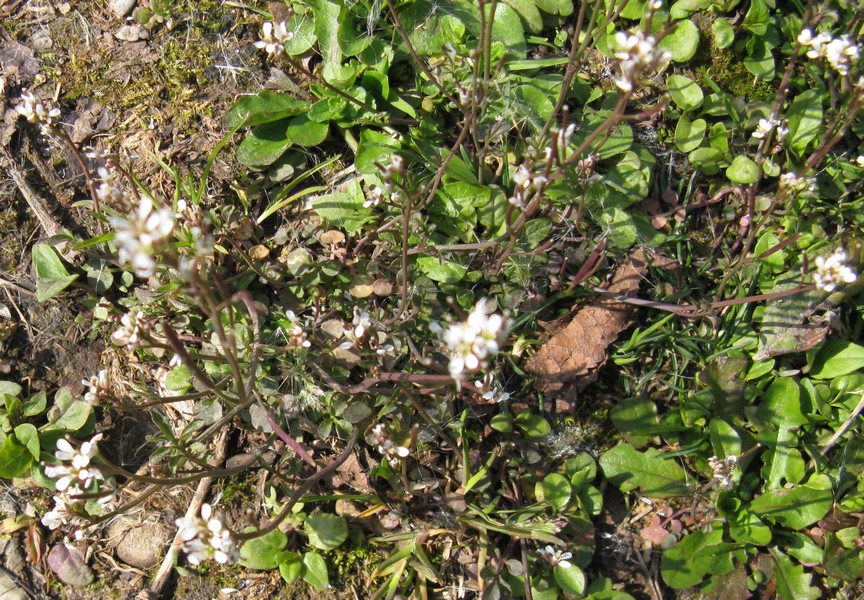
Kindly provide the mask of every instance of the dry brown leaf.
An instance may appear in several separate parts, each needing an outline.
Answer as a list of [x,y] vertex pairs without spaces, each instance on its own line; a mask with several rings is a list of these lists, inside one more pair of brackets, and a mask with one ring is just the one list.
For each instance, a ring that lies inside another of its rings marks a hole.
[[[578,309],[569,324],[549,339],[527,363],[526,369],[537,378],[535,385],[538,390],[548,393],[559,392],[566,384],[575,383],[579,389],[596,379],[598,369],[607,359],[607,348],[631,322],[632,307],[609,299],[597,298],[590,303]],[[619,294],[636,294],[647,267],[643,250],[637,249],[616,270],[607,291]]]

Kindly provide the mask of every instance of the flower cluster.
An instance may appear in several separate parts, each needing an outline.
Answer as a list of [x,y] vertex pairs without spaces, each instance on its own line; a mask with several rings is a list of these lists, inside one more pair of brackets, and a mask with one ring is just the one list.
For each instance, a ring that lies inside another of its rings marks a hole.
[[554,128],[550,131],[553,142],[546,150],[547,157],[552,158],[559,164],[565,163],[570,156],[569,146],[575,131],[575,124],[571,123],[563,129]]
[[96,404],[111,397],[111,395],[108,378],[108,372],[105,368],[99,371],[98,375],[92,376],[88,379],[82,380],[82,384],[89,389],[84,396],[84,400],[91,404]]
[[487,373],[483,380],[478,380],[474,382],[475,387],[479,388],[482,392],[482,399],[487,402],[492,403],[501,403],[510,400],[510,394],[502,389],[495,381],[493,373]]
[[58,465],[43,464],[44,472],[47,477],[52,478],[59,477],[55,485],[58,491],[66,491],[74,483],[78,486],[85,489],[90,487],[97,480],[105,481],[105,477],[98,468],[90,466],[90,461],[97,451],[96,443],[102,439],[102,434],[97,434],[90,440],[83,443],[79,449],[75,449],[67,438],[61,438],[57,443],[57,450],[54,456],[62,463]]
[[15,110],[31,124],[40,124],[42,134],[46,135],[52,132],[59,122],[61,112],[59,108],[55,107],[48,109],[31,93],[26,91],[21,94],[22,102],[15,107]]
[[[458,381],[462,379],[466,372],[472,372],[485,367],[489,358],[498,353],[511,328],[511,323],[508,317],[497,314],[487,314],[486,304],[488,299],[484,298],[477,302],[465,322],[450,325],[442,337],[450,357],[448,368],[450,375]],[[440,325],[435,324],[432,330],[441,331]]]
[[802,193],[803,192],[812,192],[815,188],[815,184],[811,178],[803,177],[799,177],[794,173],[785,173],[780,176],[779,181],[781,190],[788,192]]
[[379,422],[372,430],[373,437],[379,451],[387,460],[391,466],[395,466],[398,462],[400,458],[406,458],[411,453],[408,447],[398,445],[393,440],[383,424]]
[[833,69],[841,75],[847,75],[853,62],[857,62],[860,55],[859,48],[852,40],[849,35],[843,35],[838,38],[833,38],[830,34],[823,32],[814,37],[811,29],[803,29],[797,39],[798,43],[809,48],[806,55],[812,59],[825,58]]
[[832,292],[836,289],[838,285],[852,283],[856,281],[857,275],[851,268],[846,265],[847,256],[843,250],[837,250],[827,258],[820,256],[815,259],[815,263],[816,269],[814,273],[814,279],[817,289]]
[[121,208],[126,205],[127,195],[125,189],[122,185],[115,169],[103,166],[96,169],[100,182],[96,190],[97,198],[102,202],[111,206]]
[[262,39],[253,43],[256,48],[265,50],[271,58],[275,57],[284,51],[284,44],[294,38],[294,33],[287,30],[286,22],[279,22],[277,25],[272,22],[265,22],[262,27]]
[[119,247],[118,255],[121,262],[131,264],[135,274],[141,277],[147,277],[153,274],[156,265],[154,255],[156,248],[168,238],[173,233],[175,222],[175,213],[166,207],[154,211],[154,202],[146,196],[142,196],[137,211],[128,218],[114,217],[110,219],[111,225],[117,229],[115,240]]
[[311,342],[307,339],[306,334],[301,325],[297,322],[298,320],[294,312],[290,310],[286,311],[286,316],[291,325],[285,329],[283,326],[284,333],[287,338],[289,346],[299,348],[307,348],[311,347]]
[[646,36],[642,31],[638,31],[634,34],[628,34],[624,32],[618,32],[615,36],[615,57],[620,60],[620,75],[612,79],[614,83],[623,91],[627,92],[632,91],[643,75],[649,72],[663,72],[671,61],[671,53],[657,45],[657,39],[650,35]]
[[709,465],[712,469],[713,473],[713,480],[717,482],[718,486],[722,489],[732,489],[732,473],[738,462],[737,456],[731,455],[724,459],[720,459],[713,455],[708,461]]
[[212,507],[206,503],[201,506],[201,517],[179,518],[175,522],[179,530],[178,535],[182,542],[182,550],[187,554],[187,558],[190,564],[197,565],[208,559],[212,559],[221,564],[233,564],[239,559],[239,553],[237,544],[231,533],[224,525],[221,519],[213,514]]
[[363,203],[363,208],[368,208],[378,206],[381,202],[385,200],[385,194],[380,187],[374,185],[369,188],[369,194],[366,199]]
[[389,196],[393,195],[395,191],[393,183],[394,177],[396,175],[404,175],[405,171],[405,164],[404,159],[401,155],[393,154],[390,158],[390,162],[384,166],[379,165],[379,169],[381,170],[385,194]]
[[781,141],[785,138],[788,133],[788,128],[780,124],[782,123],[773,117],[768,119],[764,118],[760,119],[757,125],[756,130],[752,133],[752,137],[759,139],[765,139],[770,133],[776,129],[778,140]]
[[119,346],[127,346],[131,349],[135,349],[141,345],[142,337],[142,330],[144,327],[144,315],[142,311],[128,313],[121,318],[121,327],[112,334],[111,338],[114,343]]
[[544,548],[537,551],[545,560],[549,562],[550,566],[559,566],[566,569],[571,567],[573,564],[568,561],[572,558],[572,553],[559,550],[550,545],[548,545]]
[[514,193],[509,199],[509,203],[520,209],[524,210],[527,206],[533,194],[546,188],[549,182],[548,178],[544,175],[536,174],[532,172],[526,164],[523,164],[513,173],[512,180],[514,184]]

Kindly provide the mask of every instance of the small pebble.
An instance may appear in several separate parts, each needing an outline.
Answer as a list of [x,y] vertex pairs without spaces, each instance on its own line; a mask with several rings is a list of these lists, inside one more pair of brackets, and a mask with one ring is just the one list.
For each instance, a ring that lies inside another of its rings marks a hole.
[[115,33],[115,37],[120,40],[123,41],[133,42],[146,39],[149,37],[149,32],[141,26],[137,24],[131,25],[124,25]]
[[122,19],[128,14],[135,4],[137,0],[109,0],[109,7],[115,16]]

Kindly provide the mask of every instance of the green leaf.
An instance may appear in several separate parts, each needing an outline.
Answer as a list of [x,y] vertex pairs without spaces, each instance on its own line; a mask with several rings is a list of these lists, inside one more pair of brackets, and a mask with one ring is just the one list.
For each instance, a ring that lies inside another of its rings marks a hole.
[[748,53],[743,62],[746,69],[757,78],[762,80],[769,81],[773,79],[775,75],[775,62],[770,49],[761,37],[754,36],[749,39],[746,45]]
[[513,418],[511,414],[507,413],[503,413],[493,416],[490,422],[490,427],[496,431],[503,433],[509,433],[513,431]]
[[55,405],[49,412],[49,423],[41,429],[44,431],[62,431],[75,432],[81,429],[87,422],[92,411],[92,407],[88,402],[81,400],[73,400],[68,403],[58,401],[59,392],[55,397]]
[[716,148],[699,148],[688,154],[688,160],[696,167],[708,175],[712,175],[719,172],[721,164],[724,159],[724,153]]
[[538,33],[542,30],[543,22],[541,14],[533,0],[506,0],[507,3],[517,12],[531,33]]
[[831,482],[827,475],[819,474],[813,476],[807,484],[800,486],[772,490],[756,498],[751,504],[750,511],[763,519],[770,519],[784,526],[794,530],[799,530],[812,524],[820,519],[830,510],[833,500]]
[[771,19],[769,10],[763,0],[751,0],[749,9],[742,23],[743,27],[758,36],[764,36],[767,31],[767,27]]
[[302,14],[298,12],[294,12],[291,16],[287,25],[288,29],[292,34],[291,39],[285,42],[284,47],[285,53],[290,56],[295,56],[303,54],[312,48],[317,39],[315,32],[314,20],[311,14]]
[[278,529],[259,537],[246,541],[240,549],[240,564],[248,568],[259,570],[271,570],[276,568],[281,559],[285,558],[282,551],[287,543],[287,535]]
[[719,49],[724,49],[732,45],[734,38],[734,29],[730,23],[726,18],[718,17],[712,24],[711,28],[714,39],[715,46]]
[[578,596],[584,592],[586,580],[583,571],[577,566],[571,564],[568,568],[560,565],[556,565],[553,570],[553,575],[556,582],[561,589],[566,593]]
[[286,93],[279,93],[268,91],[264,91],[254,95],[242,96],[231,108],[225,116],[223,121],[226,130],[234,130],[244,126],[252,126],[277,121],[309,111],[310,102],[296,99]]
[[35,394],[25,402],[23,403],[22,410],[23,416],[28,417],[36,416],[45,411],[47,404],[47,395],[43,390]]
[[88,283],[94,290],[98,294],[103,294],[109,290],[113,284],[114,278],[107,261],[93,258],[87,261],[83,267],[86,273],[86,278]]
[[668,90],[673,100],[680,108],[686,112],[692,111],[700,107],[704,99],[704,93],[698,84],[691,79],[680,75],[672,74],[667,77],[667,84]]
[[515,424],[522,430],[529,439],[538,439],[544,437],[550,433],[551,427],[549,423],[546,419],[539,415],[532,414],[528,412],[522,412],[517,415],[514,420]]
[[338,192],[314,197],[311,202],[313,210],[321,217],[333,225],[341,227],[348,233],[352,233],[358,230],[371,219],[373,213],[370,209],[363,206],[365,200],[359,180],[355,179],[349,185],[346,192]]
[[560,474],[556,473],[551,473],[544,478],[542,482],[542,488],[544,500],[551,505],[555,511],[560,511],[567,505],[571,497],[571,485],[567,478]]
[[34,460],[39,461],[41,449],[39,435],[38,431],[34,425],[26,423],[15,427],[14,432],[15,436],[19,442],[25,446]]
[[303,566],[302,559],[299,553],[288,551],[284,551],[280,553],[281,560],[278,566],[282,578],[289,584],[293,583],[301,574]]
[[800,565],[794,565],[787,555],[775,549],[771,552],[775,562],[774,573],[778,600],[814,600],[822,595],[819,589],[811,585],[812,575],[804,572],[804,567]]
[[304,521],[304,530],[308,533],[310,545],[322,550],[331,550],[344,542],[348,536],[348,528],[345,519],[336,515],[324,513],[310,516]]
[[329,123],[320,123],[312,121],[305,115],[298,115],[289,121],[285,134],[288,140],[298,145],[305,147],[310,147],[315,146],[321,143],[327,138],[329,131]]
[[673,62],[686,62],[693,58],[698,47],[700,34],[696,25],[690,20],[678,21],[675,31],[661,39],[660,46],[670,51]]
[[819,134],[823,115],[822,106],[817,92],[813,90],[806,90],[797,96],[787,112],[788,132],[785,143],[790,150],[798,156],[802,156],[807,149],[810,143]]
[[535,0],[536,5],[543,11],[552,15],[567,16],[571,15],[573,13],[574,7],[572,0]]
[[38,302],[44,302],[59,294],[78,278],[78,274],[70,275],[54,248],[46,244],[37,243],[32,246],[32,260],[37,277],[37,298]]
[[600,465],[610,482],[625,492],[640,489],[645,496],[660,498],[685,495],[690,493],[684,469],[672,460],[664,460],[656,449],[650,449],[641,454],[626,443],[617,445],[603,454],[599,460]]
[[252,167],[264,167],[272,164],[292,145],[292,141],[286,136],[289,124],[289,120],[281,120],[254,127],[238,147],[236,157],[242,164]]
[[856,371],[864,367],[864,347],[847,340],[839,340],[833,339],[827,341],[817,352],[810,370],[810,376],[819,379],[833,379]]
[[759,167],[753,160],[746,156],[742,155],[737,155],[726,171],[726,175],[732,182],[743,184],[752,184],[759,178]]
[[678,21],[690,18],[691,14],[695,12],[708,9],[712,5],[712,0],[678,0],[670,5],[669,12],[669,18],[674,21]]
[[22,387],[18,383],[7,381],[0,381],[0,396],[5,395],[9,395],[14,397],[18,397],[22,391]]
[[28,449],[18,441],[15,435],[8,435],[0,448],[0,478],[10,479],[21,476],[29,468],[33,461],[33,457]]
[[417,267],[422,273],[434,281],[441,283],[456,283],[462,280],[467,272],[467,268],[452,262],[442,262],[436,257],[421,257],[417,259]]
[[697,119],[691,122],[685,113],[682,115],[677,124],[674,136],[676,145],[679,150],[686,153],[694,150],[700,146],[705,136],[707,126],[707,122],[703,119]]
[[191,382],[192,376],[189,368],[185,365],[181,364],[174,367],[168,373],[165,378],[165,387],[170,391],[175,392],[179,395],[186,393],[191,387]]
[[305,581],[320,591],[328,590],[330,584],[326,561],[321,555],[313,552],[308,552],[303,555],[303,567],[301,575]]
[[718,575],[730,572],[734,567],[732,560],[731,551],[736,545],[722,543],[723,535],[722,529],[716,529],[710,532],[696,531],[686,536],[671,548],[665,551],[661,559],[661,572],[663,580],[674,589],[684,589],[699,584],[707,574]]

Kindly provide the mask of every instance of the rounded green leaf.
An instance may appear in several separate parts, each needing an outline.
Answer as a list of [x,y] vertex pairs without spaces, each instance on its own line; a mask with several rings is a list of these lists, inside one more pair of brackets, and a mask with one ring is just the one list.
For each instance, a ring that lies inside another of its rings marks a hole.
[[314,21],[311,14],[305,14],[293,13],[288,24],[288,28],[291,33],[291,39],[284,43],[284,48],[286,53],[290,56],[296,56],[302,54],[311,49],[317,39],[314,29]]
[[305,147],[315,146],[321,143],[326,139],[329,132],[329,123],[321,123],[312,121],[305,115],[298,115],[290,120],[285,132],[286,139],[290,142]]
[[673,32],[662,39],[660,43],[660,46],[670,51],[674,62],[685,62],[690,60],[695,54],[698,47],[699,39],[699,31],[696,25],[690,20],[686,20],[677,22],[677,27]]
[[571,485],[567,478],[557,473],[548,474],[543,480],[542,487],[545,501],[551,505],[555,511],[559,511],[567,505],[571,497]]
[[711,28],[715,46],[719,49],[724,49],[730,46],[734,40],[734,29],[727,19],[720,17],[714,21]]
[[291,551],[284,551],[280,553],[281,560],[278,567],[282,578],[289,584],[294,582],[300,575],[302,571],[303,565],[301,557],[299,554]]
[[313,552],[304,553],[303,560],[303,567],[301,573],[303,579],[318,590],[323,591],[329,588],[329,577],[326,562],[322,556]]
[[759,178],[759,167],[753,160],[746,156],[740,155],[733,160],[731,165],[727,168],[726,173],[727,177],[733,182],[743,184],[752,184]]
[[279,530],[275,530],[260,537],[254,538],[244,543],[240,550],[240,564],[248,568],[259,570],[270,570],[276,568],[282,556],[282,550],[287,543],[287,535]]
[[494,416],[491,420],[490,425],[496,431],[503,433],[510,433],[513,429],[513,417],[508,413],[503,413]]
[[577,595],[581,595],[585,589],[585,576],[581,569],[577,566],[572,564],[566,567],[561,565],[555,565],[553,572],[554,578],[559,587],[564,591],[570,594]]
[[667,86],[670,94],[674,102],[683,110],[688,112],[697,109],[702,103],[704,99],[704,93],[698,84],[687,77],[673,74],[667,77]]
[[304,529],[309,536],[309,541],[311,545],[322,550],[330,550],[342,544],[348,538],[348,530],[347,523],[344,518],[334,515],[325,513],[309,516],[304,523]]
[[698,119],[691,121],[686,115],[682,115],[676,127],[675,134],[675,141],[677,148],[683,152],[689,152],[694,150],[700,146],[705,136],[707,128],[707,122],[703,119]]
[[517,425],[525,434],[529,438],[535,439],[544,437],[550,433],[551,427],[547,420],[541,416],[528,413],[521,413],[514,418]]
[[693,165],[709,175],[715,174],[720,171],[721,162],[724,158],[724,153],[716,148],[698,148],[688,155],[688,159]]
[[817,353],[810,370],[810,376],[819,379],[833,379],[861,369],[864,365],[864,347],[847,340],[828,340]]
[[238,147],[236,155],[238,160],[243,164],[252,167],[263,167],[268,166],[277,160],[292,143],[287,137],[286,131],[288,126],[288,120],[280,120],[275,122],[263,124],[252,128],[250,132]]
[[421,257],[417,259],[417,267],[423,274],[434,281],[441,283],[456,283],[462,280],[467,272],[466,268],[458,264],[446,261],[442,263],[438,257]]

